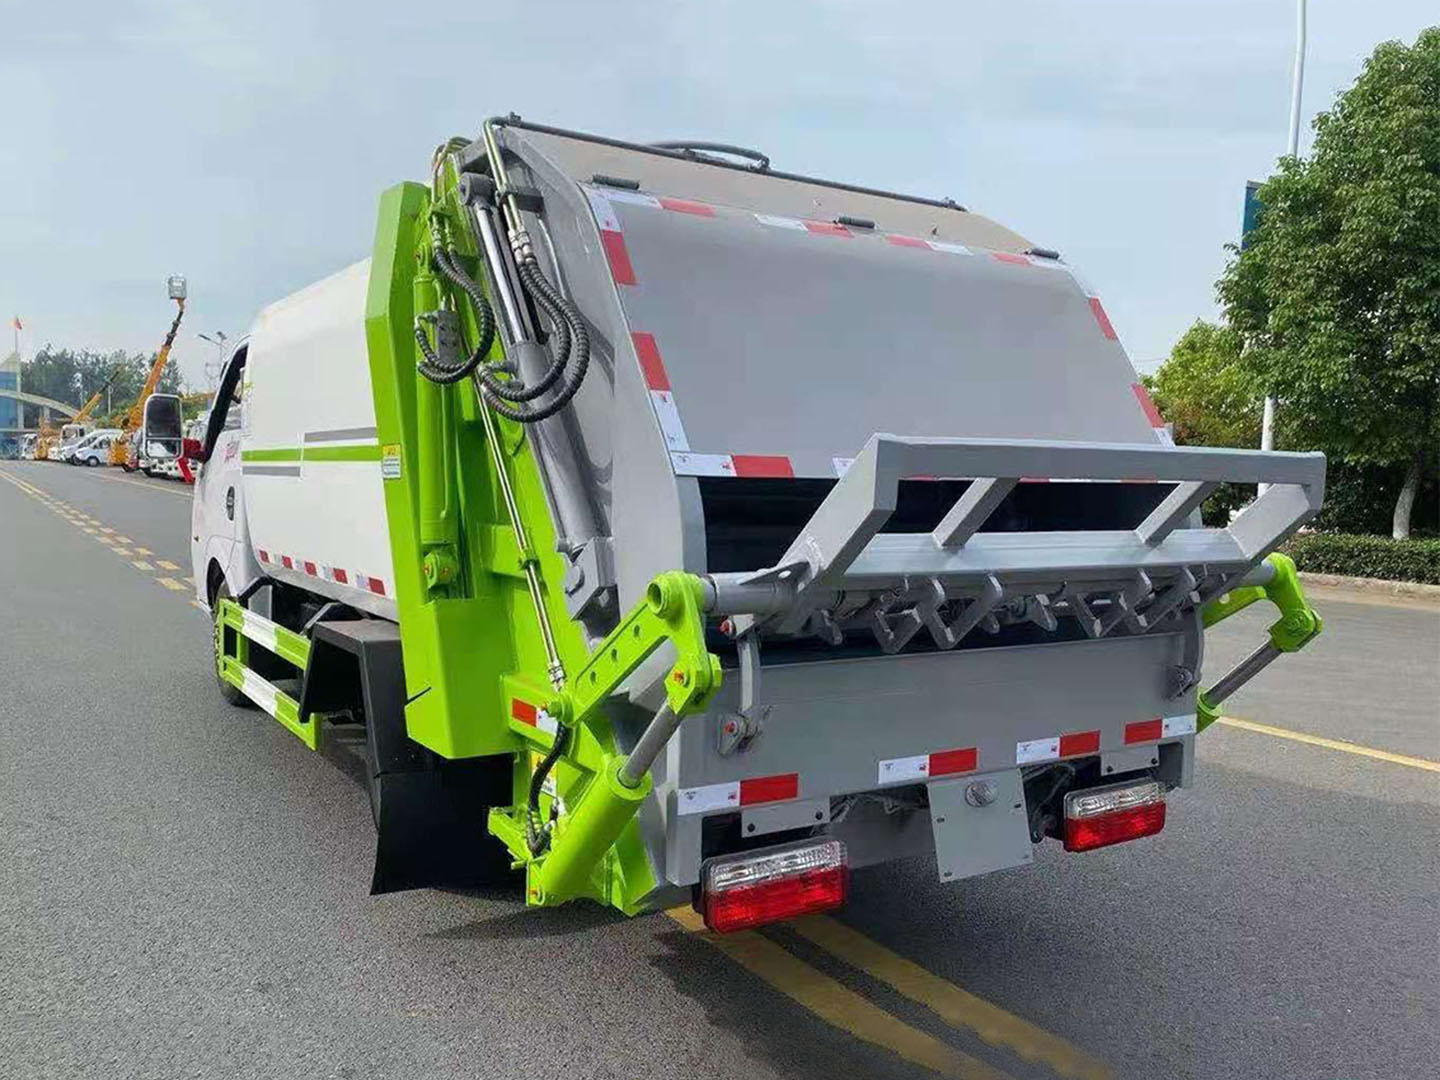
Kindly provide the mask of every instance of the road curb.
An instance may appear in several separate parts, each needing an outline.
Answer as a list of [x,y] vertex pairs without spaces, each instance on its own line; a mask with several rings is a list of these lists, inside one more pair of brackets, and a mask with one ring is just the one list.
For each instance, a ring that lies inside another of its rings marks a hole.
[[1378,579],[1319,573],[1301,572],[1298,576],[1303,584],[1323,588],[1333,588],[1365,593],[1377,597],[1400,597],[1428,602],[1440,606],[1440,585]]

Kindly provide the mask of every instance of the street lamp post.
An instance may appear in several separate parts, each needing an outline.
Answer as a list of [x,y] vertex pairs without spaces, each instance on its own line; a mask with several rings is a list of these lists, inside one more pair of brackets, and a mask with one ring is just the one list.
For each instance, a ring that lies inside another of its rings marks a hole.
[[216,346],[217,350],[217,358],[213,367],[208,363],[204,369],[212,391],[218,382],[219,374],[223,369],[228,337],[223,331],[216,330],[213,336],[202,333],[197,334],[198,338]]
[[[1288,137],[1288,155],[1292,157],[1298,156],[1305,54],[1306,50],[1306,28],[1307,0],[1297,0],[1296,48],[1292,76],[1292,91]],[[1273,450],[1274,438],[1274,419],[1276,400],[1273,395],[1267,395],[1264,402],[1262,425],[1261,450]],[[1259,485],[1262,493],[1268,485]]]

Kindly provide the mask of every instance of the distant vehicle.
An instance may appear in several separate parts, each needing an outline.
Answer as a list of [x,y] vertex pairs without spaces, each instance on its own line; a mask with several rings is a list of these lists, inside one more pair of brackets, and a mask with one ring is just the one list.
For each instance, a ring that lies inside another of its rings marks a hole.
[[34,459],[36,447],[39,437],[38,433],[23,435],[19,443],[19,457],[26,459]]
[[114,440],[123,434],[119,429],[99,429],[79,441],[64,459],[71,465],[99,466],[107,461],[109,449]]
[[179,396],[171,394],[152,394],[145,402],[142,421],[135,444],[137,466],[149,476],[165,475],[179,478],[181,474],[177,463],[182,451],[183,435],[182,407]]

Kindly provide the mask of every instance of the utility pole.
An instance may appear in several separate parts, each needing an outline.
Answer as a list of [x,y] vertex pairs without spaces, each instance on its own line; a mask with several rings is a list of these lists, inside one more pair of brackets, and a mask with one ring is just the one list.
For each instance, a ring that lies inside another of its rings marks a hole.
[[200,339],[216,346],[217,350],[217,358],[213,366],[207,363],[205,367],[205,373],[210,390],[215,390],[218,383],[219,375],[223,371],[228,337],[223,331],[216,330],[213,336],[202,333],[195,335]]
[[[1288,138],[1288,156],[1298,157],[1305,54],[1306,50],[1306,28],[1307,0],[1297,0],[1297,17],[1296,46],[1292,77],[1292,91]],[[1261,445],[1262,450],[1272,450],[1274,443],[1274,419],[1276,400],[1273,395],[1266,395],[1264,402]],[[1260,488],[1261,494],[1269,486],[1261,484]]]

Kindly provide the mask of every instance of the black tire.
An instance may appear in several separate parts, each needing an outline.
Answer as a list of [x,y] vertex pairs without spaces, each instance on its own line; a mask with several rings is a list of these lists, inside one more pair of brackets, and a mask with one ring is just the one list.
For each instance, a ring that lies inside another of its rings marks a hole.
[[219,600],[232,598],[228,589],[222,579],[211,600],[213,623],[213,641],[216,682],[222,699],[232,706],[253,708],[253,702],[237,687],[225,680],[220,673],[221,642],[224,631],[219,622],[218,615]]

